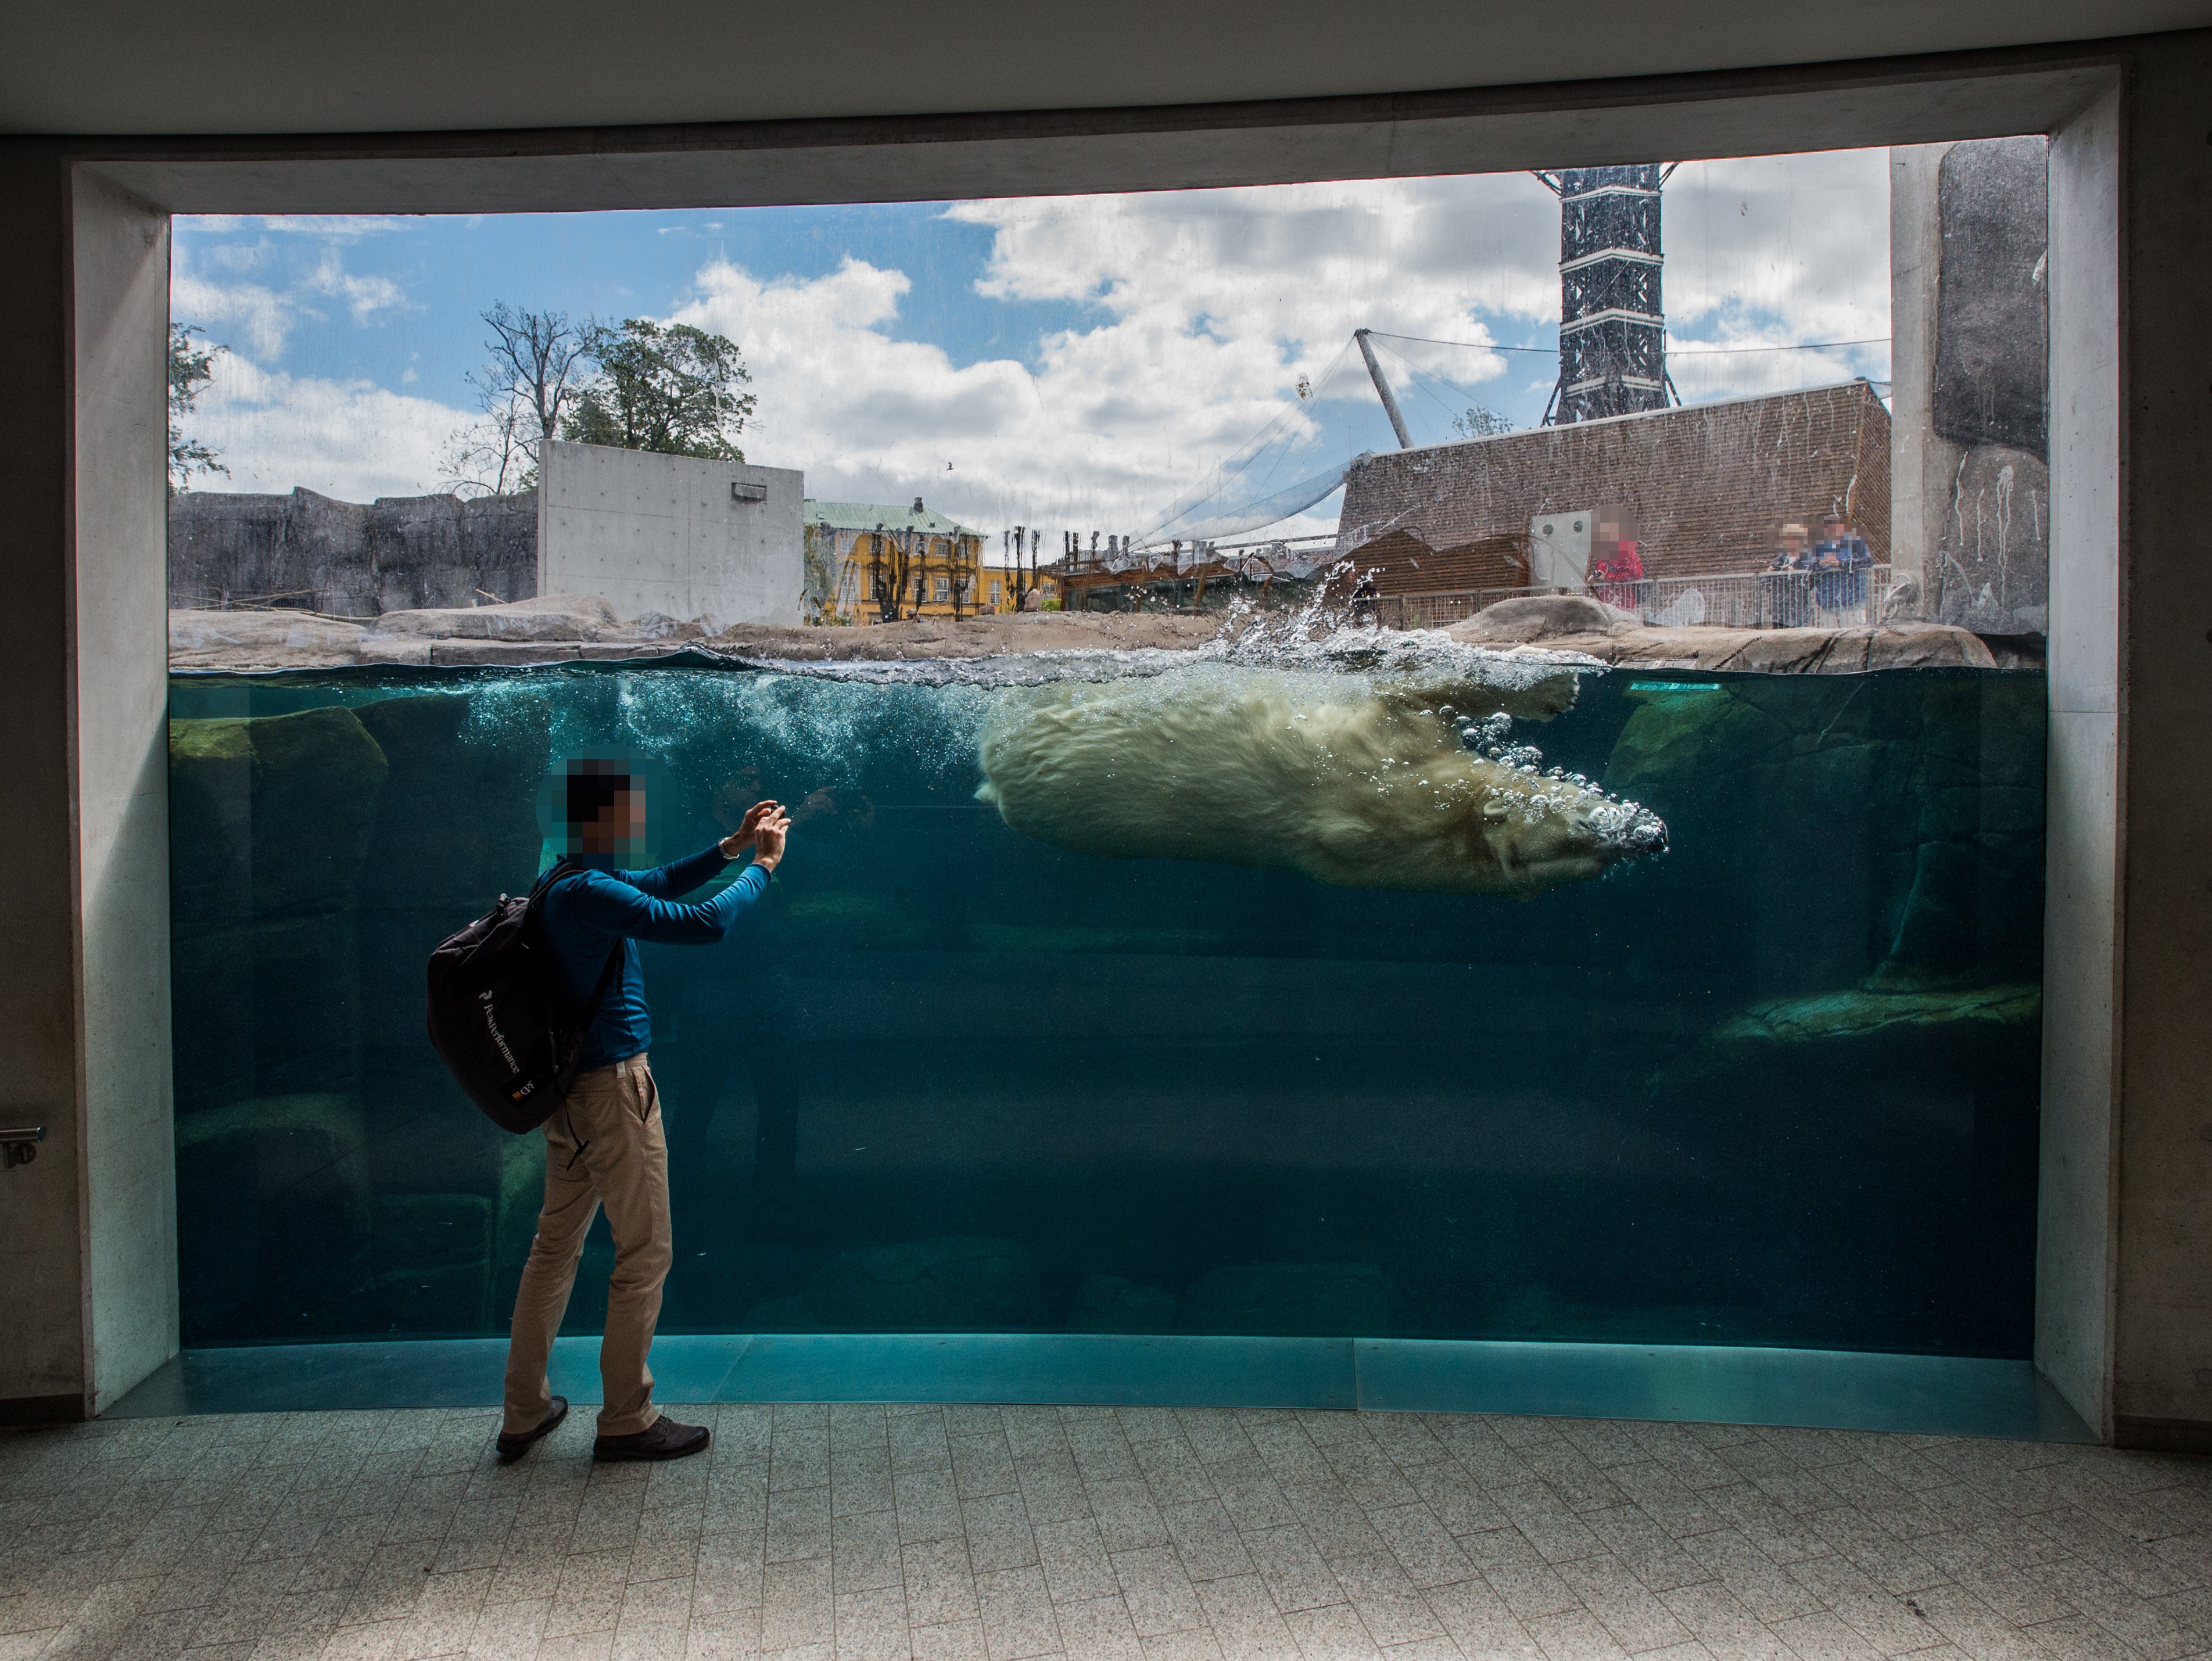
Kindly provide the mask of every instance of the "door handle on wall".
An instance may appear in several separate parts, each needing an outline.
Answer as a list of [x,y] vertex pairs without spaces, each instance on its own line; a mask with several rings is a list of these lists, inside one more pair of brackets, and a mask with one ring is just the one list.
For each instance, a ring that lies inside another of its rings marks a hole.
[[44,1140],[46,1132],[43,1125],[0,1130],[0,1169],[29,1163],[35,1157],[37,1144]]

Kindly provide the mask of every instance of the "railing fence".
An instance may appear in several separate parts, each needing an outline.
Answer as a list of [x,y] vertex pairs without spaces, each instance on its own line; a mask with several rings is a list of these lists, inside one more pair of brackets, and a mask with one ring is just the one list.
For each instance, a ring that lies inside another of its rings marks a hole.
[[1442,627],[1465,620],[1503,600],[1547,595],[1586,595],[1650,624],[1765,628],[1871,625],[1881,621],[1892,585],[1892,567],[1878,565],[1856,572],[1791,572],[1649,579],[1630,582],[1600,582],[1577,588],[1532,586],[1377,597],[1356,602],[1357,609],[1386,626],[1413,628]]

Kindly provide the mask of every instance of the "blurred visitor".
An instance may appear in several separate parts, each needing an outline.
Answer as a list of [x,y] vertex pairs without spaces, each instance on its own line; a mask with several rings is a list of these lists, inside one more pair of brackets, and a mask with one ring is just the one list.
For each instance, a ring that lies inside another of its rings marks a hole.
[[1811,578],[1814,559],[1807,545],[1808,530],[1802,524],[1792,522],[1781,526],[1778,548],[1769,565],[1764,588],[1763,622],[1774,627],[1801,627],[1810,621]]
[[1842,514],[1832,512],[1822,518],[1820,539],[1812,549],[1815,574],[1815,598],[1823,609],[1835,610],[1863,605],[1866,591],[1866,573],[1875,562],[1869,545],[1849,528]]
[[1630,610],[1641,610],[1641,585],[1646,575],[1640,556],[1639,528],[1633,510],[1622,505],[1597,509],[1592,546],[1594,558],[1586,575],[1592,592],[1605,603]]
[[[678,1424],[654,1407],[647,1360],[672,1256],[667,1148],[648,1052],[652,1033],[636,942],[706,946],[723,942],[735,919],[759,899],[783,855],[791,820],[775,801],[754,802],[727,835],[691,855],[653,870],[620,870],[617,858],[643,840],[647,819],[644,783],[617,763],[569,763],[557,807],[569,843],[564,868],[543,894],[542,926],[563,983],[580,1007],[603,988],[569,1094],[543,1125],[546,1155],[544,1204],[514,1303],[499,1455],[515,1459],[562,1421],[568,1403],[550,1394],[545,1369],[593,1215],[604,1205],[616,1249],[599,1358],[604,1394],[592,1456],[599,1460],[669,1459],[698,1452],[709,1444],[707,1428]],[[754,859],[738,878],[702,903],[682,900],[751,849]]]

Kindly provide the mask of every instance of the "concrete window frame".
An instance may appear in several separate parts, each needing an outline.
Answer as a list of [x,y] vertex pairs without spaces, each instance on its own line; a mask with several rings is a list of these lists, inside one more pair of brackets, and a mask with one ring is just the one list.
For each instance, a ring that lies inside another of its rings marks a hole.
[[[2130,217],[2159,168],[2201,198],[2207,149],[2192,95],[2212,65],[2212,35],[2196,33],[2057,49],[1464,92],[1119,110],[611,130],[228,140],[0,141],[0,181],[25,230],[0,293],[58,329],[21,355],[28,409],[5,415],[0,483],[36,508],[5,558],[21,601],[0,623],[0,674],[16,724],[7,749],[33,803],[0,833],[26,882],[0,898],[0,923],[29,963],[25,1019],[0,1035],[0,1065],[21,1109],[49,1125],[47,1157],[1,1177],[0,1250],[20,1270],[0,1282],[0,1328],[26,1337],[0,1358],[0,1418],[95,1415],[176,1352],[178,1327],[168,1019],[163,394],[170,214],[496,212],[910,200],[1389,177],[1917,143],[2033,132],[2051,135],[2053,544],[2045,1057],[2035,1353],[2046,1376],[2106,1440],[2186,1441],[2212,1421],[2212,1362],[2172,1331],[2204,1297],[2187,1258],[2203,1239],[2204,1200],[2178,1226],[2162,1187],[2143,1228],[2123,1213],[2135,1173],[2190,1155],[2199,1110],[2185,1082],[2212,1039],[2131,1028],[2130,920],[2170,900],[2147,948],[2194,961],[2212,955],[2212,912],[2179,821],[2204,810],[2205,785],[2129,773],[2129,717],[2142,730],[2147,668],[2165,738],[2212,688],[2198,613],[2166,593],[2181,633],[2130,659],[2130,522],[2179,534],[2195,481],[2175,446],[2130,449],[2151,410],[2128,399],[2144,307],[2183,333],[2162,393],[2174,411],[2212,383],[2186,281],[2137,282],[2146,251],[2201,257],[2203,236],[2179,208],[2148,224]],[[2131,803],[2157,819],[2158,870],[2123,870]]]

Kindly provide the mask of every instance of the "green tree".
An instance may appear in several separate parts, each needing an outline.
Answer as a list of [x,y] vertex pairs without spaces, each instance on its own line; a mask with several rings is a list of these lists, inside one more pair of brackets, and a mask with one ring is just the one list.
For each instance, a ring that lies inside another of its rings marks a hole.
[[1450,426],[1463,439],[1474,439],[1505,434],[1517,429],[1507,416],[1480,404],[1470,407],[1462,415],[1453,417]]
[[219,462],[219,452],[184,433],[183,419],[193,411],[198,396],[213,377],[213,361],[228,352],[226,345],[201,345],[195,338],[204,333],[198,327],[174,323],[170,324],[167,378],[168,483],[171,494],[188,489],[194,473],[228,476],[229,470]]
[[688,324],[660,325],[646,319],[629,319],[617,329],[593,327],[586,353],[596,372],[563,420],[562,435],[569,440],[623,448],[737,461],[744,458],[734,442],[756,404],[755,395],[739,389],[751,379],[735,343]]

